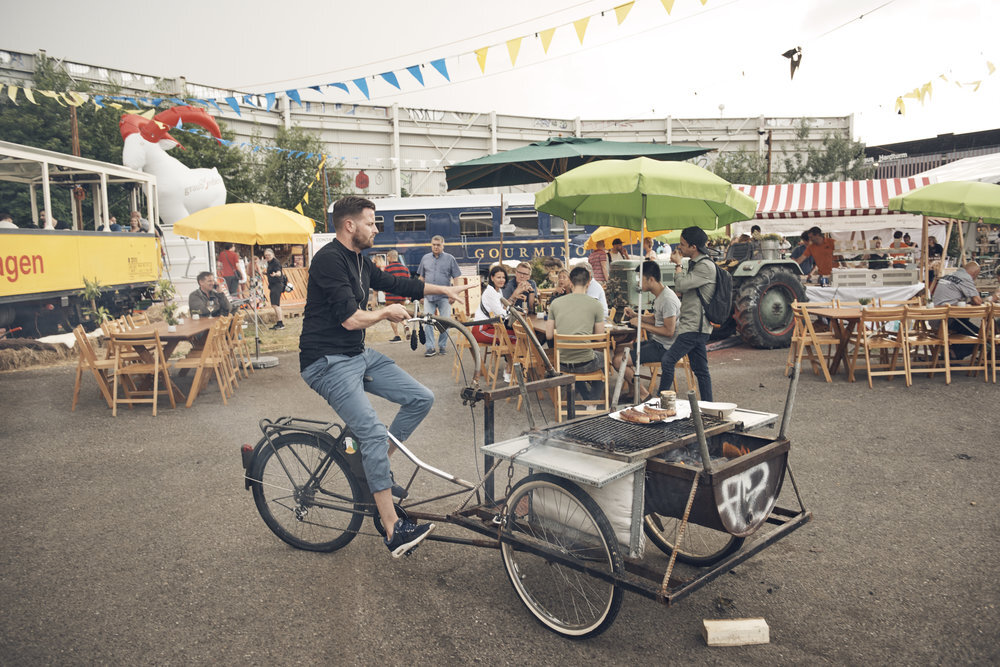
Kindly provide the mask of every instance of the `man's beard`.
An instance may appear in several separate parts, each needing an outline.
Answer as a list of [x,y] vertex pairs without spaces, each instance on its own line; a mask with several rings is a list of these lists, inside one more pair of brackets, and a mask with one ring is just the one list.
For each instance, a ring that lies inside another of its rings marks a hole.
[[355,233],[352,239],[354,246],[360,250],[364,250],[373,246],[373,236],[369,235],[366,231],[359,229]]

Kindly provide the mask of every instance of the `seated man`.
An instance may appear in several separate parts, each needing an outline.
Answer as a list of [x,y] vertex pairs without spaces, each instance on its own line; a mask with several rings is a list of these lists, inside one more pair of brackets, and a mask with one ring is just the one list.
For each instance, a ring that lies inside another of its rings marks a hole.
[[[582,266],[578,266],[569,273],[572,286],[571,293],[551,303],[545,332],[548,339],[553,340],[555,332],[565,335],[588,335],[605,333],[604,316],[600,303],[586,294],[588,284],[591,280],[590,272]],[[596,371],[600,366],[595,352],[591,350],[570,350],[560,353],[560,370],[569,373],[588,373]],[[603,394],[603,385],[596,383],[578,382],[576,386],[577,392],[586,400],[594,400]]]
[[[648,332],[649,339],[640,344],[640,362],[661,361],[674,340],[676,319],[680,311],[680,300],[673,291],[662,284],[660,268],[656,262],[646,260],[637,270],[642,270],[640,289],[653,295],[652,312],[642,315],[643,329]],[[625,394],[630,393],[634,376],[634,357],[631,362],[624,370],[624,378]],[[620,370],[626,346],[619,346],[612,362],[616,370]],[[632,326],[638,326],[639,316],[629,307],[625,307],[625,314]],[[644,395],[640,400],[646,400]]]
[[531,278],[532,269],[530,264],[523,262],[517,266],[513,277],[505,285],[502,292],[503,297],[525,312],[534,313],[535,303],[538,296],[538,286]]
[[[961,302],[974,306],[982,305],[983,301],[975,284],[981,268],[978,262],[971,261],[953,273],[940,276],[934,289],[932,296],[934,306],[957,305]],[[949,318],[949,331],[965,335],[978,335],[979,327],[967,318]],[[952,345],[951,349],[954,359],[963,359],[971,354],[974,350],[974,345]]]
[[216,290],[216,278],[211,272],[203,271],[197,277],[199,288],[193,291],[189,296],[189,310],[192,315],[196,313],[202,316],[217,316],[231,313],[231,306],[226,296]]

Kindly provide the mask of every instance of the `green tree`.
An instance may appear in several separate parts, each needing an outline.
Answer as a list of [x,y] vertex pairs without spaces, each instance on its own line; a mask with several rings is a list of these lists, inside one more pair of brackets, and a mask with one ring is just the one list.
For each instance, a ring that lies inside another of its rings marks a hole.
[[846,134],[830,133],[823,137],[821,146],[815,146],[807,143],[810,137],[810,127],[808,119],[802,118],[796,132],[796,141],[794,153],[784,159],[784,180],[789,183],[837,181],[842,180],[859,180],[871,178],[875,168],[865,163],[865,143],[852,141]]
[[745,147],[741,147],[735,152],[723,153],[719,155],[712,167],[712,172],[731,183],[747,185],[765,185],[767,178],[767,158],[754,152],[747,151]]

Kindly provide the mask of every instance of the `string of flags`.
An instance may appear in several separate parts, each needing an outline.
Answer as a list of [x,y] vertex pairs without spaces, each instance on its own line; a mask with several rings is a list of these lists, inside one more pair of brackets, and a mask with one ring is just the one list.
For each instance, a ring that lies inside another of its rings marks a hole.
[[293,209],[301,215],[305,215],[303,208],[305,205],[309,203],[309,192],[315,184],[321,181],[324,167],[326,162],[326,156],[324,156],[320,164],[317,168],[316,173],[314,178],[307,187],[305,192],[301,200]]
[[[122,110],[128,105],[134,108],[158,107],[167,102],[177,105],[194,104],[213,108],[221,114],[224,109],[231,110],[238,116],[242,116],[241,106],[248,106],[270,112],[275,108],[279,94],[283,94],[293,103],[304,106],[309,103],[302,100],[302,91],[309,90],[324,94],[334,89],[348,95],[356,95],[359,91],[367,101],[371,99],[370,82],[383,81],[397,90],[402,90],[401,78],[415,80],[421,87],[426,87],[425,72],[428,66],[448,83],[452,82],[447,63],[469,55],[474,56],[483,75],[490,50],[505,49],[512,67],[516,66],[524,40],[537,37],[542,47],[543,53],[547,55],[556,31],[571,27],[582,45],[591,20],[613,12],[618,26],[623,23],[637,0],[632,0],[590,15],[534,33],[478,48],[472,51],[435,59],[403,68],[340,81],[264,93],[236,94],[218,98],[193,98],[88,94],[74,91],[46,91],[8,84],[0,84],[0,92],[5,88],[7,95],[14,104],[18,104],[18,96],[23,95],[30,103],[37,104],[35,95],[43,95],[64,106],[80,106],[90,101],[98,108],[109,107]],[[669,16],[673,10],[676,0],[658,0]],[[697,0],[704,7],[709,0]]]
[[[906,115],[906,104],[904,100],[910,99],[919,101],[922,106],[933,97],[933,87],[935,79],[939,80],[944,83],[953,83],[959,88],[971,88],[973,92],[977,92],[986,77],[969,81],[961,81],[951,79],[943,73],[895,99],[894,112],[899,115]],[[985,63],[987,71],[985,77],[992,76],[997,70],[993,63],[987,60]]]

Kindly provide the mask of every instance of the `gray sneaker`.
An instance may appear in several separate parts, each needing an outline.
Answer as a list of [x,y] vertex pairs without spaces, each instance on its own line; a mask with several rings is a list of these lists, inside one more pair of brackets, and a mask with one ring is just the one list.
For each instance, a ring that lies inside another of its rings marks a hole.
[[434,349],[430,349],[426,351],[424,356],[427,357],[432,357],[436,355],[437,353]]
[[384,538],[384,542],[394,558],[398,558],[405,554],[409,554],[418,544],[424,540],[435,527],[433,523],[420,525],[404,519],[398,519],[394,525],[392,540]]

